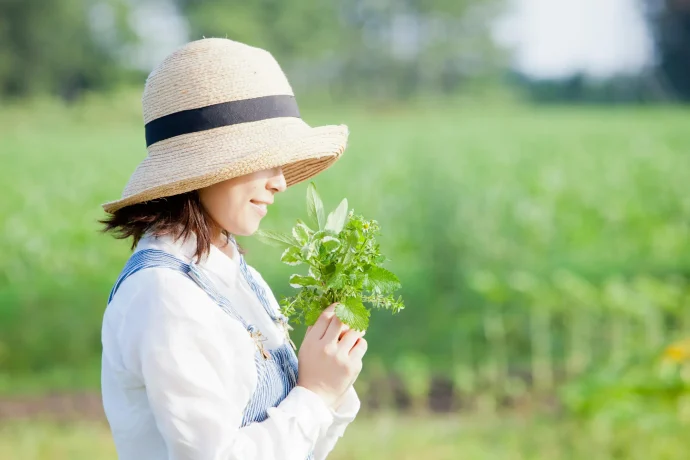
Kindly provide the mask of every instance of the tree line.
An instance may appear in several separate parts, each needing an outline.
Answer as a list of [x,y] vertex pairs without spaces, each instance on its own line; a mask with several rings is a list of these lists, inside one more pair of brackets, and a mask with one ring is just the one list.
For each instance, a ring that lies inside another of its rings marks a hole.
[[[315,91],[324,91],[341,98],[404,99],[422,93],[456,93],[478,81],[504,80],[522,86],[534,100],[596,100],[604,102],[670,99],[690,101],[690,2],[677,0],[643,0],[656,43],[658,64],[652,73],[592,86],[581,76],[575,75],[563,81],[534,82],[521,76],[513,76],[506,70],[505,57],[491,42],[487,25],[504,3],[500,0],[330,0],[319,2],[304,0],[259,0],[252,2],[229,2],[221,0],[143,0],[139,2],[124,0],[3,0],[0,4],[0,97],[22,97],[49,93],[70,100],[86,90],[101,90],[130,81],[140,82],[147,70],[131,64],[131,51],[143,39],[131,20],[134,10],[148,4],[165,4],[176,10],[188,25],[189,39],[208,37],[228,37],[270,50],[278,59],[296,85]],[[157,20],[144,17],[144,22]]]

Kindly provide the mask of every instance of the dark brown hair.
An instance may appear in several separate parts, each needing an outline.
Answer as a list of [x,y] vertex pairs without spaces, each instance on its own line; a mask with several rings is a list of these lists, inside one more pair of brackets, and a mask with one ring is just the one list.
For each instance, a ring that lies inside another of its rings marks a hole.
[[[196,250],[194,256],[198,261],[210,252],[210,247],[213,235],[220,229],[221,233],[229,237],[228,232],[220,227],[202,206],[197,190],[185,193],[123,207],[98,222],[104,225],[102,233],[112,233],[115,238],[122,239],[133,238],[131,249],[134,249],[143,236],[148,232],[155,236],[171,235],[176,241],[179,237],[185,240],[192,235],[196,235]],[[238,245],[240,254],[245,254],[244,250]]]

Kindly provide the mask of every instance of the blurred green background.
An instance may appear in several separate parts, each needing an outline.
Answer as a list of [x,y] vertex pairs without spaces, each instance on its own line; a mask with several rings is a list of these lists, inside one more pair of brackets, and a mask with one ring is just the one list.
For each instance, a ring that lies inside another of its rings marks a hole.
[[[100,204],[118,197],[136,164],[145,157],[140,98],[147,73],[167,54],[190,39],[224,36],[271,50],[293,83],[304,119],[312,125],[346,123],[351,132],[348,150],[338,163],[315,180],[329,209],[346,196],[354,210],[382,224],[381,249],[391,260],[387,266],[400,276],[407,308],[397,315],[374,311],[367,337],[369,348],[357,386],[363,409],[329,459],[590,459],[687,459],[690,401],[690,110],[690,2],[677,0],[558,1],[516,0],[360,0],[231,2],[216,0],[5,0],[0,3],[0,259],[0,459],[115,459],[115,453],[99,402],[100,324],[110,288],[130,253],[127,243],[99,234]],[[242,238],[249,262],[264,275],[278,298],[291,293],[288,267],[279,262],[280,252],[250,238]],[[284,231],[305,214],[305,183],[279,197],[262,228]],[[298,325],[292,336],[299,345],[305,329]]]

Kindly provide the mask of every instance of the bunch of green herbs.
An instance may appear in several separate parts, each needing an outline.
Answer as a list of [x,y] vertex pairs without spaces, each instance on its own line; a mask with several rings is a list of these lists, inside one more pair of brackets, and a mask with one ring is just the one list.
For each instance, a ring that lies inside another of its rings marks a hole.
[[336,302],[335,315],[352,329],[363,331],[369,327],[370,310],[366,305],[376,308],[389,310],[394,314],[405,308],[401,296],[394,298],[393,293],[401,287],[398,277],[380,265],[389,260],[380,251],[376,238],[381,233],[377,220],[367,220],[348,209],[347,199],[343,199],[337,208],[326,216],[323,203],[312,182],[307,191],[308,224],[299,219],[290,234],[259,230],[256,235],[264,242],[284,248],[281,258],[282,263],[293,266],[308,265],[307,274],[292,274],[289,280],[291,286],[299,290],[296,295],[283,298],[280,303],[281,312],[298,323],[313,325],[325,308]]

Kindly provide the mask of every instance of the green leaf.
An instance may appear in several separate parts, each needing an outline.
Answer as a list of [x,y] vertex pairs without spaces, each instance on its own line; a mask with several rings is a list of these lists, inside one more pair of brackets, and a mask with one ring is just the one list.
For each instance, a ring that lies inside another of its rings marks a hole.
[[345,238],[345,240],[350,248],[351,248],[355,249],[357,246],[359,242],[357,231],[353,230],[348,232]]
[[308,187],[307,194],[307,209],[309,217],[319,230],[323,230],[325,227],[325,214],[322,201],[316,189],[314,182],[311,182]]
[[397,313],[405,308],[402,296],[399,296],[397,300],[393,302],[391,308],[393,312],[393,314]]
[[294,274],[290,277],[289,282],[291,287],[298,288],[309,286],[319,286],[319,281],[310,276],[303,276]]
[[360,272],[358,272],[350,274],[349,284],[360,290],[365,289],[364,284],[366,283],[367,279],[366,275],[365,274]]
[[320,241],[327,237],[332,237],[337,238],[338,234],[330,230],[329,230],[323,229],[325,230],[320,230],[314,233],[313,232],[312,239]]
[[338,303],[335,309],[336,316],[344,323],[356,330],[364,331],[368,328],[370,312],[364,305],[360,299],[355,297],[346,298],[343,303]]
[[363,288],[367,290],[384,294],[390,293],[400,288],[401,287],[400,282],[396,275],[382,267],[372,266],[366,273],[366,277],[363,284]]
[[355,258],[356,249],[352,246],[347,252],[345,256],[342,261],[342,264],[349,267],[351,265]]
[[292,233],[293,238],[297,241],[299,245],[304,245],[308,242],[309,238],[309,230],[307,226],[303,223],[297,223],[297,225],[293,228]]
[[314,230],[308,225],[303,221],[301,219],[297,219],[296,222],[297,224],[301,224],[304,225],[310,234],[314,233]]
[[317,254],[316,244],[312,241],[311,243],[304,245],[301,249],[301,255],[304,260],[309,260]]
[[285,250],[281,256],[281,261],[289,265],[298,265],[302,263],[300,251],[298,247],[291,246]]
[[341,202],[334,212],[329,214],[326,223],[325,230],[331,230],[338,234],[342,231],[345,225],[348,214],[348,202],[346,198],[341,201]]
[[342,272],[342,266],[338,264],[330,264],[324,268],[319,272],[322,276],[321,280],[324,282],[327,289],[334,288],[335,286],[335,280]]
[[341,242],[336,238],[329,236],[325,236],[321,241],[322,246],[325,250],[327,253],[331,253],[339,249],[341,245]]
[[347,280],[347,277],[341,274],[337,274],[330,278],[328,282],[326,287],[329,289],[339,290],[343,288],[346,284]]
[[266,244],[277,247],[285,248],[293,246],[298,246],[299,244],[294,238],[289,235],[277,232],[258,229],[254,234],[261,241]]
[[354,228],[360,230],[362,230],[364,224],[362,216],[358,215],[357,216],[353,216],[349,222],[350,225]]
[[318,319],[323,311],[317,301],[312,301],[307,307],[305,313],[305,321],[307,325],[313,325]]
[[334,289],[338,290],[344,288],[348,280],[348,276],[343,273],[342,265],[338,265],[334,273],[326,279],[326,289]]

